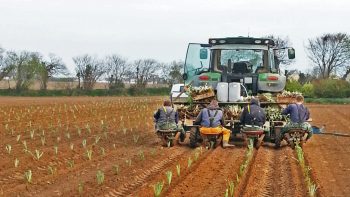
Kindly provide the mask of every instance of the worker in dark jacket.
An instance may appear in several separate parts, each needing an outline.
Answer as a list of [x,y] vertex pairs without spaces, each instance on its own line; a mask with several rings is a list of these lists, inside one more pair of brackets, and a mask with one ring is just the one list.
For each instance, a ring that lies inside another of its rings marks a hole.
[[206,108],[202,109],[196,119],[196,120],[194,124],[199,125],[201,125],[200,129],[199,129],[201,134],[207,134],[205,135],[212,134],[222,134],[223,136],[223,146],[224,148],[228,147],[232,147],[235,146],[228,143],[230,136],[230,130],[225,128],[224,125],[224,118],[222,110],[219,108],[218,103],[216,100],[212,100],[210,104]]
[[260,107],[259,100],[255,98],[252,98],[250,102],[250,104],[243,108],[243,110],[240,116],[240,122],[242,125],[246,125],[257,126],[261,127],[265,124],[266,120],[266,115],[264,109],[263,109]]
[[180,135],[180,140],[183,141],[184,141],[185,135],[185,133],[181,127],[182,126],[178,126],[179,117],[177,111],[173,108],[171,106],[171,102],[167,100],[165,100],[163,104],[163,107],[159,108],[154,115],[155,123],[156,121],[156,130],[177,130],[181,132]]
[[[284,136],[287,131],[292,128],[302,128],[302,129],[307,131],[308,133],[306,140],[310,139],[312,135],[312,129],[311,125],[307,122],[310,118],[310,113],[308,109],[308,108],[303,105],[304,99],[303,95],[298,95],[296,98],[296,103],[292,104],[290,104],[282,111],[282,115],[290,115],[290,119],[291,121],[283,127],[281,135]],[[289,139],[290,135],[289,137],[286,133],[286,138]]]

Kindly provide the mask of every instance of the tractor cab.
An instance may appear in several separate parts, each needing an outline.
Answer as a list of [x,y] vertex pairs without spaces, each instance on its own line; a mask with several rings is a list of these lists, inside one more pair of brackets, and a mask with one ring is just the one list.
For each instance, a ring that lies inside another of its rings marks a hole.
[[[188,46],[183,76],[186,84],[192,84],[192,86],[198,86],[209,85],[216,89],[218,82],[239,82],[250,95],[255,95],[262,92],[280,92],[285,88],[286,80],[286,76],[282,73],[280,71],[275,53],[276,50],[274,41],[272,39],[241,37],[235,37],[231,38],[211,38],[207,44],[190,43]],[[288,51],[288,57],[292,60],[295,56],[294,49],[290,48]]]

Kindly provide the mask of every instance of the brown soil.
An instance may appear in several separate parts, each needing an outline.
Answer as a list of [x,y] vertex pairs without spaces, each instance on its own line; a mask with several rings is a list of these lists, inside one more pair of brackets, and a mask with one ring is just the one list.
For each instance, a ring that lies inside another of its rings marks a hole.
[[241,183],[244,188],[241,188],[240,196],[248,197],[253,196],[264,196],[268,197],[273,196],[305,196],[307,194],[303,175],[293,153],[293,150],[288,147],[284,147],[278,150],[271,147],[264,146],[260,148],[256,154],[254,159],[250,165],[250,170],[246,173],[247,176],[244,183]]
[[[310,141],[304,146],[306,157],[312,169],[313,174],[316,179],[320,196],[349,196],[350,192],[350,145],[350,137],[343,137],[327,135],[314,135]],[[309,107],[313,120],[312,124],[320,127],[325,124],[325,132],[336,132],[350,134],[350,105],[309,105]]]
[[[240,147],[225,150],[220,147],[213,150],[187,148],[187,143],[171,148],[160,147],[160,140],[154,135],[152,114],[162,101],[163,97],[87,97],[34,98],[16,97],[0,97],[0,168],[0,196],[79,196],[79,188],[82,196],[153,196],[153,184],[164,180],[163,196],[223,196],[229,179],[234,181],[247,149]],[[246,180],[246,184],[240,196],[303,196],[307,195],[302,176],[298,167],[292,150],[287,146],[278,151],[264,146],[257,153]],[[320,135],[315,135],[304,147],[306,158],[311,167],[318,186],[319,194],[323,196],[347,196],[350,192],[350,157],[349,138]],[[341,105],[309,105],[315,125],[321,126],[326,123],[326,130],[346,133],[350,134],[350,106]],[[96,173],[99,169],[104,172],[104,183],[97,185]],[[24,172],[32,170],[32,183],[27,183],[24,178]],[[173,176],[172,183],[168,186],[165,173],[172,170]],[[35,149],[43,153],[42,159],[34,159]],[[176,165],[181,165],[181,176],[176,174]],[[85,155],[89,149],[93,152],[91,160]],[[192,158],[193,164],[188,168],[188,158]],[[56,155],[53,147],[59,147]],[[5,148],[11,146],[10,154]],[[15,167],[16,158],[20,163]],[[23,151],[26,143],[28,151]],[[54,173],[50,173],[49,168],[54,169]]]

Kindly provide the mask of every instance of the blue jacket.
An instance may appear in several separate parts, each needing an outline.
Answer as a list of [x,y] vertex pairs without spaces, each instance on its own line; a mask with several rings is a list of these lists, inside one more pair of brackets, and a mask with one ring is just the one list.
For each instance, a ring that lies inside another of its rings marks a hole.
[[310,114],[308,108],[306,107],[302,104],[289,104],[282,112],[283,115],[286,115],[290,114],[290,118],[292,123],[301,123],[306,122],[309,118]]
[[262,126],[265,124],[266,120],[266,115],[264,109],[263,109],[259,106],[259,102],[255,99],[252,99],[250,104],[244,108],[240,116],[240,123],[243,125],[249,125]]

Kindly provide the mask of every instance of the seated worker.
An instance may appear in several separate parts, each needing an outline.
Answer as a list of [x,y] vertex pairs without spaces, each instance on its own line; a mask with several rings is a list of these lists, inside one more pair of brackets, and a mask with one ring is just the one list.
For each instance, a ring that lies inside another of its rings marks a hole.
[[222,110],[219,108],[218,103],[216,100],[212,100],[210,104],[205,108],[201,110],[194,123],[194,124],[199,125],[201,125],[200,129],[200,133],[203,134],[223,134],[223,148],[229,147],[233,147],[235,146],[228,143],[230,136],[231,131],[223,127],[224,125],[224,118]]
[[242,111],[240,117],[240,123],[243,125],[249,125],[262,127],[265,123],[266,121],[266,117],[264,109],[261,108],[259,102],[259,100],[255,98],[252,98],[249,105],[245,106]]
[[171,106],[171,102],[167,100],[165,100],[163,104],[163,107],[159,108],[155,114],[154,115],[155,120],[156,124],[156,130],[177,130],[181,132],[180,135],[180,141],[183,142],[185,138],[185,133],[182,128],[179,128],[177,124],[178,124],[179,118],[177,111],[172,108]]
[[[304,99],[303,95],[298,95],[296,98],[296,103],[292,104],[290,104],[282,111],[282,115],[290,115],[290,119],[291,121],[282,128],[281,135],[282,136],[291,128],[302,128],[302,129],[307,131],[308,133],[306,140],[310,139],[312,135],[312,128],[310,124],[306,121],[310,119],[310,113],[308,109],[308,108],[303,105]],[[289,136],[285,136],[288,138],[289,140]]]

